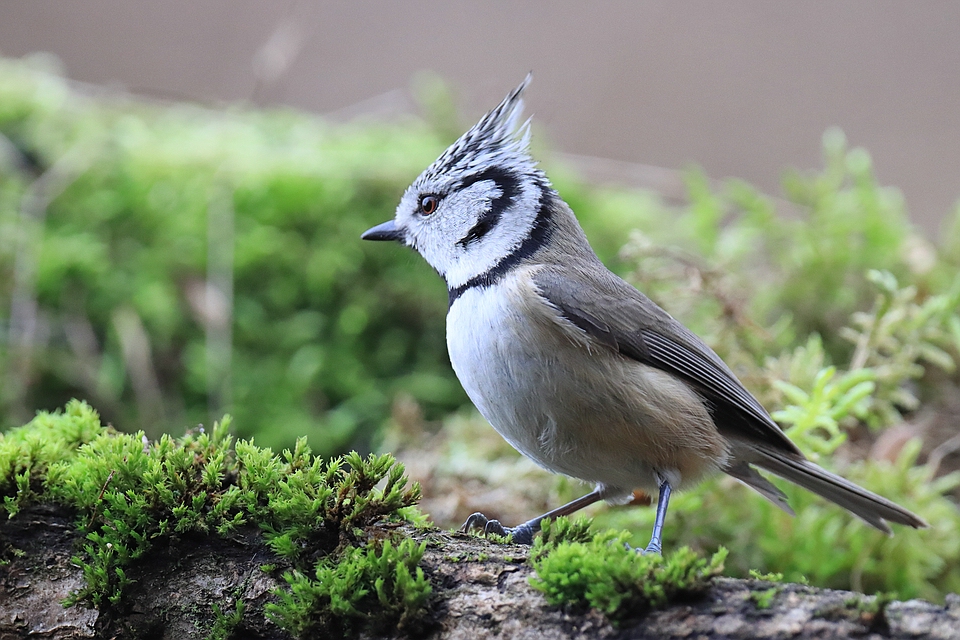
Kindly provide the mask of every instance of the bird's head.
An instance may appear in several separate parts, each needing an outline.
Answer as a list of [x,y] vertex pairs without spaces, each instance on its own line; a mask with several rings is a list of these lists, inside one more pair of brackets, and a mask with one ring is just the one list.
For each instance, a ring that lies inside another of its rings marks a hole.
[[522,94],[530,80],[530,75],[497,106],[457,140],[410,185],[402,196],[394,218],[365,232],[362,239],[399,241],[417,250],[445,280],[451,289],[464,285],[472,278],[487,272],[518,249],[535,227],[540,204],[549,188],[549,181],[529,154],[529,120],[521,122],[523,105]]

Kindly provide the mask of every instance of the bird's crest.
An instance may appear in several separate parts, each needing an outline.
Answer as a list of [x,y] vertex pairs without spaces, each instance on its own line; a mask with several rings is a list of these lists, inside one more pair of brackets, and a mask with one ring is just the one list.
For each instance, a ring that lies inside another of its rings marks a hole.
[[528,153],[530,134],[530,120],[520,121],[524,105],[522,95],[532,78],[532,74],[528,74],[522,83],[505,98],[497,107],[490,111],[475,125],[466,132],[420,175],[422,181],[443,181],[443,176],[456,176],[469,173],[476,168],[496,164],[534,171],[536,164]]

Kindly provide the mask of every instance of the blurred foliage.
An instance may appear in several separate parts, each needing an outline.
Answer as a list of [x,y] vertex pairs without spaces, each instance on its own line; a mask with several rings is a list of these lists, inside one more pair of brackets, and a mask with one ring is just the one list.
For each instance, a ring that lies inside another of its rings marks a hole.
[[[900,191],[877,184],[869,155],[862,148],[849,149],[843,134],[833,128],[823,136],[824,168],[816,173],[788,172],[784,179],[785,201],[767,197],[742,181],[732,180],[714,187],[697,168],[686,173],[690,203],[676,212],[667,225],[657,220],[644,221],[623,250],[623,257],[636,265],[631,278],[637,286],[703,336],[707,336],[724,357],[751,356],[757,362],[803,342],[813,333],[820,335],[830,359],[847,359],[855,347],[840,330],[849,324],[851,314],[867,309],[876,296],[876,277],[870,272],[887,272],[885,288],[899,280],[913,287],[914,297],[922,302],[932,292],[946,293],[958,285],[956,276],[960,263],[960,242],[946,234],[940,248],[927,241],[910,223]],[[960,208],[944,227],[960,231]]]
[[[0,129],[11,155],[0,179],[0,315],[8,316],[20,293],[37,301],[33,344],[26,357],[19,353],[15,328],[0,354],[0,369],[24,380],[23,397],[15,397],[16,384],[5,385],[2,400],[8,427],[36,408],[52,408],[74,394],[90,399],[114,422],[159,431],[202,422],[225,407],[265,443],[286,444],[321,425],[318,448],[328,453],[365,441],[386,410],[391,393],[400,387],[439,411],[464,402],[442,356],[443,290],[417,261],[399,251],[366,252],[357,237],[366,227],[388,217],[403,186],[442,146],[425,126],[334,126],[315,118],[287,112],[211,111],[187,105],[158,106],[78,93],[57,76],[6,60],[0,66]],[[46,206],[29,222],[28,204],[39,197]],[[227,357],[218,349],[218,332],[228,343]],[[33,260],[32,273],[17,274],[21,264]]]
[[[232,413],[243,437],[255,435],[264,445],[289,446],[297,436],[310,432],[317,451],[330,455],[354,447],[366,449],[398,392],[411,396],[434,418],[468,402],[448,365],[443,333],[446,298],[441,280],[412,251],[360,242],[360,232],[391,217],[404,188],[453,140],[449,96],[434,78],[420,77],[416,86],[436,126],[411,118],[394,123],[335,123],[292,111],[212,110],[185,104],[153,104],[70,85],[41,57],[0,64],[0,428],[20,425],[38,409],[54,409],[73,397],[87,398],[114,424],[139,426],[153,436]],[[615,216],[585,216],[585,226],[598,235],[600,254],[613,258],[634,218],[630,212]]]

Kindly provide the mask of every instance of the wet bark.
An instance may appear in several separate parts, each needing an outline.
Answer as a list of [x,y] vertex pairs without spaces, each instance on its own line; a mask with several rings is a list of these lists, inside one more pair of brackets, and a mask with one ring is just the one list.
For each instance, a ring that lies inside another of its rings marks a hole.
[[[613,627],[598,611],[551,607],[527,582],[532,572],[526,562],[526,548],[514,545],[495,545],[480,539],[434,531],[409,531],[413,536],[429,540],[423,564],[435,587],[425,637],[437,640],[492,638],[514,639],[609,638],[935,638],[960,638],[960,597],[950,596],[945,607],[920,601],[894,602],[877,610],[868,596],[789,584],[780,585],[750,580],[718,579],[702,598],[681,602]],[[252,527],[228,539],[192,535],[171,539],[131,566],[126,574],[137,581],[126,591],[122,603],[99,610],[82,607],[63,608],[61,601],[84,584],[82,571],[71,562],[80,545],[72,513],[52,507],[31,508],[0,524],[0,639],[43,638],[191,639],[208,637],[213,624],[215,604],[224,612],[233,611],[238,598],[246,604],[242,623],[233,630],[232,638],[277,639],[289,637],[264,616],[264,605],[272,599],[271,589],[282,584],[279,572],[264,572],[261,566],[278,562]]]

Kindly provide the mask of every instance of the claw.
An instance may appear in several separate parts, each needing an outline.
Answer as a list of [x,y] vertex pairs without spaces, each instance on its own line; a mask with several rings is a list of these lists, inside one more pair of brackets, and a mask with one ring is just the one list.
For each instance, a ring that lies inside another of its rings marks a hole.
[[468,517],[460,529],[460,533],[468,533],[473,530],[482,529],[484,530],[489,521],[483,513],[475,512]]
[[512,528],[503,526],[498,520],[489,520],[486,516],[478,512],[469,516],[460,529],[461,534],[476,530],[482,530],[484,536],[495,534],[503,537],[512,536],[514,544],[532,545],[535,530],[527,523]]
[[494,534],[505,537],[509,534],[509,529],[504,527],[498,520],[494,519],[495,520],[488,520],[483,528],[483,532],[485,536],[492,534]]

